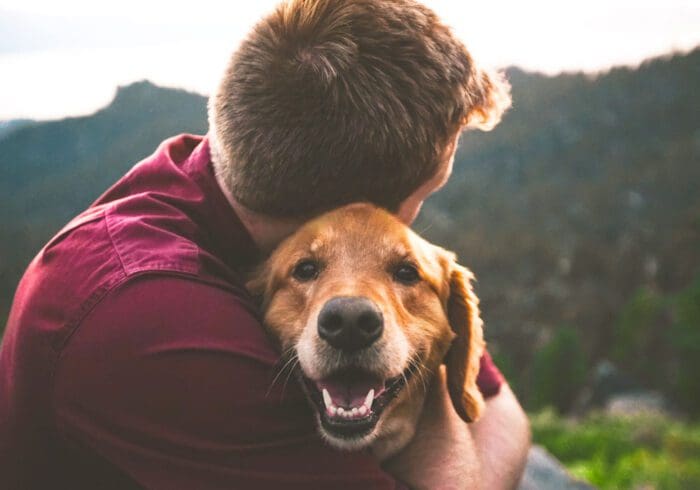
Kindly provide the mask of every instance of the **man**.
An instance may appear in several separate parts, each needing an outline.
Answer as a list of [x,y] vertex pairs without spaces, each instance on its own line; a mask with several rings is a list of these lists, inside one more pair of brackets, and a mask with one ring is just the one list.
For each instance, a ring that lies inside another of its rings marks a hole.
[[429,10],[408,0],[292,0],[261,21],[237,51],[210,106],[210,137],[182,136],[168,140],[51,240],[33,261],[18,288],[0,354],[0,472],[3,488],[146,488],[155,490],[257,488],[508,488],[516,484],[528,445],[528,424],[516,400],[487,356],[483,360],[479,386],[488,398],[484,419],[468,427],[450,410],[444,388],[435,384],[416,440],[384,467],[365,452],[341,453],[325,445],[316,432],[310,409],[295,381],[274,381],[279,355],[260,324],[255,305],[244,288],[244,272],[310,216],[353,201],[366,200],[385,207],[411,223],[425,199],[449,178],[458,135],[465,126],[493,126],[509,102],[503,82],[477,69],[465,49]]

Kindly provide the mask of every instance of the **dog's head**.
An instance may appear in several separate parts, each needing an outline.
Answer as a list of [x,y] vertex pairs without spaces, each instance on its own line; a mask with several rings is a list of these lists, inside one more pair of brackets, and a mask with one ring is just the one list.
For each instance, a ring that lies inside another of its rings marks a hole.
[[262,296],[266,325],[279,342],[284,355],[296,361],[307,393],[317,411],[321,434],[332,444],[340,448],[355,449],[390,439],[391,453],[409,440],[423,404],[426,387],[443,361],[447,367],[448,389],[455,408],[464,421],[473,421],[479,416],[483,403],[476,381],[483,344],[478,302],[471,288],[472,273],[455,262],[454,255],[425,241],[387,212],[367,204],[354,204],[326,214],[306,224],[282,243],[249,282],[251,291]]

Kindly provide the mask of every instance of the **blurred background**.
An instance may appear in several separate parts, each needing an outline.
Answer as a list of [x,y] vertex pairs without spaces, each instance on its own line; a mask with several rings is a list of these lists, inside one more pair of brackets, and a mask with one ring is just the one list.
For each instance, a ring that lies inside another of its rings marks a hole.
[[[428,201],[414,229],[458,253],[462,263],[474,269],[491,352],[532,417],[535,440],[560,459],[575,477],[602,488],[700,488],[700,131],[700,5],[697,1],[461,2],[427,1],[453,28],[481,64],[505,70],[513,88],[514,107],[491,133],[469,132],[462,136],[453,177],[446,188]],[[183,132],[206,133],[206,96],[215,86],[228,57],[253,23],[277,3],[273,0],[244,3],[201,0],[194,5],[160,1],[103,2],[26,0],[17,4],[0,0],[0,330],[4,325],[16,284],[29,261],[50,237],[165,138]]]

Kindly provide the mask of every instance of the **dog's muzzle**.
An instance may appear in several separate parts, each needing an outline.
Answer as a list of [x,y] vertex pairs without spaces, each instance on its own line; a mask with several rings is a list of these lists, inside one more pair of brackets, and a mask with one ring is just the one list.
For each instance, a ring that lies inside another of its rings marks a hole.
[[318,333],[319,337],[335,348],[347,353],[355,352],[370,346],[380,338],[384,329],[384,323],[382,313],[375,303],[364,297],[335,297],[327,302],[320,311],[318,318]]

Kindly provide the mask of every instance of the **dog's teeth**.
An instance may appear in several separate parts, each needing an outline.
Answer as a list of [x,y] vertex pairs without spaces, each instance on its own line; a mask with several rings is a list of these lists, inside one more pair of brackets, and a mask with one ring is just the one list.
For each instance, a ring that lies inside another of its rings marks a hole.
[[324,388],[322,391],[322,394],[325,406],[329,410],[333,405],[332,399],[328,391]]
[[347,407],[347,408],[336,406],[333,401],[328,390],[324,388],[322,391],[322,396],[327,412],[330,416],[348,419],[354,418],[363,417],[370,413],[374,399],[375,389],[370,389],[367,394],[363,404],[358,407]]
[[374,389],[370,389],[365,399],[364,404],[367,408],[367,409],[371,409],[374,397],[375,391],[374,393]]

